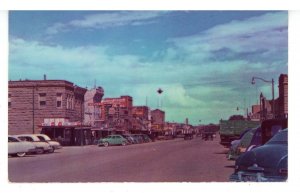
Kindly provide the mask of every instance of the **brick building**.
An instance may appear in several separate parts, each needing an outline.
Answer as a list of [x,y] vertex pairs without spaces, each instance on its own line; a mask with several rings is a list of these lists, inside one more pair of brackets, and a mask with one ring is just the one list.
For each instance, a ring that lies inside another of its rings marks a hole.
[[151,127],[154,129],[162,129],[164,128],[165,118],[165,112],[159,109],[156,109],[151,111]]
[[133,105],[132,107],[133,102],[131,96],[122,96],[119,98],[104,98],[101,103],[101,119],[102,123],[106,129],[125,130],[129,131],[128,130],[132,128],[132,111]]
[[101,115],[101,109],[100,111],[101,102],[104,92],[103,88],[99,87],[89,90],[85,93],[84,100],[84,124],[86,125],[90,125],[93,127],[100,127],[101,125],[100,121]]
[[132,114],[133,118],[132,123],[132,129],[140,129],[145,130],[149,128],[150,124],[150,120],[149,107],[145,106],[134,106],[132,109]]
[[75,85],[71,82],[63,80],[47,80],[44,77],[44,80],[31,80],[9,81],[8,86],[8,133],[11,134],[34,133],[40,133],[41,129],[39,126],[44,125],[61,125],[72,122],[77,122],[82,123],[84,116],[84,95],[87,90]]

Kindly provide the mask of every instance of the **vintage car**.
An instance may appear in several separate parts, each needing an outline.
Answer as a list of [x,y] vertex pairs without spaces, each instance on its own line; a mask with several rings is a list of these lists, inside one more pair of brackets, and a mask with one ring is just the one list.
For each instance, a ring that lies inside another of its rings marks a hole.
[[130,144],[126,138],[125,138],[121,135],[110,135],[105,138],[100,139],[98,142],[98,146],[103,146],[107,147],[111,145],[122,145],[124,146]]
[[246,152],[247,147],[249,146],[252,139],[255,133],[258,128],[253,128],[246,131],[242,136],[240,140],[236,141],[236,143],[234,143],[235,141],[232,142],[233,144],[230,149],[227,155],[227,159],[232,160],[234,160],[239,157],[242,153]]
[[253,149],[243,154],[236,160],[234,173],[230,177],[230,181],[239,181],[237,182],[246,181],[269,182],[279,182],[286,181],[288,176],[288,128],[280,131],[269,140],[266,144],[259,147]]
[[123,137],[127,139],[127,141],[131,144],[137,144],[138,143],[137,138],[136,140],[132,134],[122,134]]
[[38,137],[33,134],[22,134],[20,135],[13,135],[16,137],[20,140],[23,141],[27,141],[32,143],[36,146],[37,150],[36,153],[39,154],[45,153],[49,153],[53,152],[53,150],[49,143],[45,142],[46,141],[41,141]]
[[184,140],[192,140],[193,138],[193,134],[185,134],[184,136]]
[[143,138],[145,143],[152,142],[151,138],[146,134],[141,134],[141,135]]
[[8,155],[13,156],[15,156],[22,157],[26,155],[26,153],[33,153],[37,151],[36,146],[30,142],[28,142],[22,141],[15,137],[9,135],[8,138]]
[[49,143],[53,150],[53,152],[57,149],[61,149],[62,147],[60,143],[58,141],[52,140],[46,135],[44,134],[35,134],[35,136],[36,136],[41,140],[39,141],[43,141]]
[[279,131],[284,129],[288,127],[288,120],[286,119],[269,119],[262,122],[261,127],[258,128],[255,133],[246,151],[250,151],[252,149],[260,146],[265,144],[268,141]]

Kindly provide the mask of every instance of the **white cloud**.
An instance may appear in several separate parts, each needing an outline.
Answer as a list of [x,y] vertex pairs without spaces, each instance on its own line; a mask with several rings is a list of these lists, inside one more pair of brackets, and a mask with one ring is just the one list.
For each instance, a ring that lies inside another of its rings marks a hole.
[[53,34],[51,35],[64,31],[66,31],[71,28],[105,28],[121,26],[128,25],[145,25],[155,23],[155,19],[162,16],[166,14],[166,12],[160,11],[125,11],[121,12],[116,12],[106,13],[87,15],[84,18],[70,21],[66,23],[56,23],[48,28],[46,31],[49,34]]
[[225,47],[230,49],[236,52],[247,52],[266,49],[269,50],[277,50],[282,48],[287,48],[287,34],[288,16],[287,12],[278,12],[274,13],[268,13],[261,16],[253,17],[248,19],[242,20],[236,20],[226,24],[218,25],[205,31],[195,35],[187,37],[171,39],[170,42],[174,42],[176,46],[186,50],[188,52],[208,52],[221,49]]

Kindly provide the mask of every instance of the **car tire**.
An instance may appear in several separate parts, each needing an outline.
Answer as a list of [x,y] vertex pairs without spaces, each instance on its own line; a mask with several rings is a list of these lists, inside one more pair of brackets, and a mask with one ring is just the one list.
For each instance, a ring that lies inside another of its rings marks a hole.
[[55,149],[54,147],[50,147],[52,148],[47,152],[50,153],[54,153]]
[[44,149],[40,148],[38,148],[36,152],[38,154],[43,154],[44,153]]
[[105,142],[103,143],[104,147],[108,147],[109,145],[109,143],[107,142]]
[[27,154],[24,152],[20,152],[15,155],[18,157],[23,157]]

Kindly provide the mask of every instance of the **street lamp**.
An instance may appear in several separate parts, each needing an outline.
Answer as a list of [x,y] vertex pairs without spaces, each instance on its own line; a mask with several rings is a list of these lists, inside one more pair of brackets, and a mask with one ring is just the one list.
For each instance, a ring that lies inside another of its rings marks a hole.
[[269,81],[259,77],[252,77],[252,81],[251,84],[255,84],[255,79],[258,79],[264,81],[262,82],[271,83],[272,85],[272,110],[273,118],[275,118],[275,112],[274,97],[274,82],[273,77],[271,81]]

